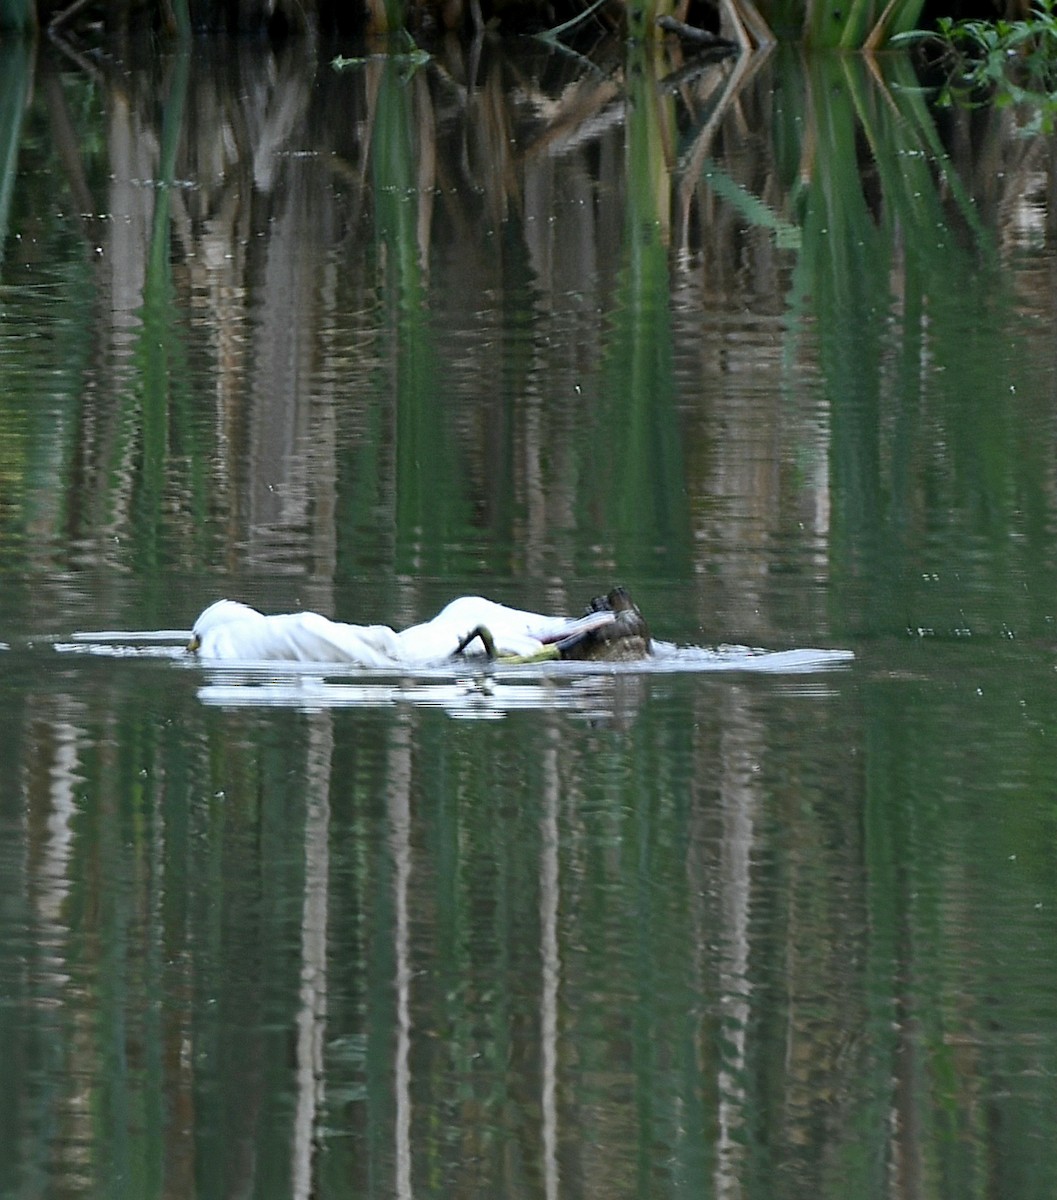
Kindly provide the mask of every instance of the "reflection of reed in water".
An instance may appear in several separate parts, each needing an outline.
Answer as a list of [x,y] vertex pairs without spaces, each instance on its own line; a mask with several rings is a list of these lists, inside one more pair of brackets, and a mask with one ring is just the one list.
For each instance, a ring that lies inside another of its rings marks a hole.
[[[381,64],[352,78],[325,76],[316,100],[293,70],[249,50],[213,98],[195,63],[182,110],[166,88],[161,108],[184,117],[168,195],[176,250],[171,277],[155,258],[158,189],[167,143],[143,81],[109,93],[105,129],[120,170],[96,276],[103,347],[86,371],[72,465],[60,475],[72,530],[103,562],[157,577],[123,542],[215,566],[297,571],[314,606],[336,577],[404,565],[392,618],[421,615],[422,577],[478,555],[495,571],[561,578],[622,554],[637,520],[689,525],[686,571],[700,572],[700,606],[767,627],[776,566],[821,578],[831,569],[874,585],[953,495],[949,516],[1016,553],[1008,504],[1029,495],[1044,535],[1053,494],[1051,446],[1030,453],[1016,408],[996,405],[987,441],[976,440],[964,414],[996,397],[972,390],[960,360],[990,355],[1004,387],[1010,352],[995,353],[1003,320],[977,321],[969,344],[941,302],[989,252],[928,240],[929,225],[975,236],[948,162],[938,183],[924,111],[908,89],[886,91],[852,63],[772,64],[734,93],[705,73],[661,105],[624,84],[622,63],[597,84],[565,60],[505,88],[509,64],[486,63],[468,85],[445,60],[407,85]],[[154,704],[92,688],[93,704],[32,697],[5,744],[22,797],[8,812],[11,904],[27,903],[45,961],[11,960],[38,1043],[57,1046],[70,1065],[29,1123],[65,1122],[71,1172],[100,1173],[128,1143],[127,1110],[142,1114],[149,1160],[185,1195],[191,1171],[218,1195],[268,1160],[276,1129],[293,1130],[297,1187],[328,1166],[309,1139],[337,1129],[329,1161],[399,1185],[532,1158],[546,1192],[592,1185],[617,1193],[643,1164],[733,1192],[743,1163],[779,1160],[748,1118],[773,1106],[796,1160],[892,1162],[917,1134],[916,1110],[977,1128],[982,1071],[1027,1090],[1046,1066],[1044,1038],[1017,1060],[972,977],[980,954],[938,955],[972,904],[936,800],[961,767],[937,752],[951,709],[922,733],[874,708],[866,764],[844,749],[843,701],[819,740],[815,705],[776,706],[764,688],[700,689],[695,721],[672,721],[635,691],[617,731],[564,723],[562,694],[544,736],[523,716],[462,738],[423,714],[335,713],[322,720],[176,708],[168,675]],[[931,1032],[901,1020],[901,1094],[891,1099],[893,1016],[910,980],[934,979],[953,1001]],[[990,760],[1034,764],[1031,745],[1005,739],[973,752],[1008,793],[1024,783]],[[993,1031],[967,1051],[954,1089],[911,1067],[953,1065],[951,1034]],[[778,82],[789,111],[808,118],[802,131],[767,124],[768,88]],[[133,360],[149,308],[169,359]],[[908,787],[907,745],[935,765],[920,794]],[[166,415],[149,443],[132,404],[149,402]],[[331,1024],[357,1038],[346,1063],[322,1037]],[[766,552],[812,519],[808,550]],[[484,193],[472,187],[486,147],[499,156]],[[696,123],[686,155],[671,153],[687,111]],[[643,503],[621,507],[622,460]],[[879,1084],[862,1100],[851,1085],[866,1066]],[[866,1014],[844,1002],[869,974]],[[420,438],[418,456],[397,450],[410,422]],[[922,380],[899,406],[893,376]],[[799,230],[800,246],[776,245],[778,226]],[[863,188],[859,139],[869,142],[871,172]],[[291,926],[299,933],[293,956],[276,953]],[[636,456],[620,416],[639,419]],[[300,1109],[283,1109],[295,1069]],[[40,1082],[19,1059],[23,1095]],[[855,788],[869,777],[865,827]],[[86,1113],[119,1114],[115,1132]],[[256,873],[243,892],[230,866]],[[1014,213],[987,184],[993,212]],[[1021,147],[1008,160],[1038,170]],[[331,880],[348,902],[330,909]]]
[[[877,423],[834,427],[819,394],[819,370],[837,395],[860,390],[830,336],[878,297],[919,312],[942,267],[922,235],[939,220],[974,226],[955,186],[937,190],[935,130],[918,97],[846,62],[817,80],[790,56],[693,64],[680,52],[598,55],[593,65],[542,49],[518,60],[446,45],[409,80],[384,56],[346,72],[319,71],[308,44],[290,44],[280,53],[244,44],[230,63],[195,54],[183,101],[168,75],[160,113],[178,133],[168,181],[156,89],[135,73],[106,87],[111,220],[84,232],[100,236],[98,316],[108,331],[83,393],[68,504],[84,554],[118,567],[137,546],[141,563],[205,563],[302,579],[301,602],[331,608],[310,589],[384,570],[405,576],[393,618],[413,618],[430,605],[412,579],[478,569],[557,580],[572,574],[699,574],[702,616],[725,606],[761,615],[733,634],[768,640],[771,584],[763,558],[730,567],[746,544],[765,550],[807,521],[815,539],[802,569],[826,573],[835,478],[873,522],[878,508],[841,462],[870,456]],[[158,255],[156,220],[162,195],[171,207],[172,278]],[[146,443],[137,393],[145,361],[151,363],[151,442]],[[86,196],[67,133],[56,137],[78,195]],[[891,231],[897,224],[916,238],[912,275]],[[51,90],[55,130],[72,118]],[[153,297],[151,338],[142,337],[143,305]],[[873,247],[849,272],[849,247]],[[873,165],[863,190],[863,143]]]

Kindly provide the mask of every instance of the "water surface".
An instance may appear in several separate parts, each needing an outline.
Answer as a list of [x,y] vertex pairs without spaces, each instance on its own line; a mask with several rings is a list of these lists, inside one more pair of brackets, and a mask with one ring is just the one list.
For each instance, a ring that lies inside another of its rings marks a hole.
[[[1018,113],[932,113],[906,63],[775,56],[710,64],[600,44],[586,55],[490,43],[439,47],[425,68],[385,54],[339,73],[327,47],[82,48],[2,46],[0,185],[0,1057],[7,1101],[0,1125],[0,1191],[6,1196],[397,1196],[1052,1197],[1057,1181],[1051,1126],[1057,1095],[1055,828],[1055,442],[1050,143],[1017,135]],[[617,581],[631,588],[680,669],[373,672],[205,667],[181,652],[179,634],[215,598],[407,626],[461,593],[571,614]]]

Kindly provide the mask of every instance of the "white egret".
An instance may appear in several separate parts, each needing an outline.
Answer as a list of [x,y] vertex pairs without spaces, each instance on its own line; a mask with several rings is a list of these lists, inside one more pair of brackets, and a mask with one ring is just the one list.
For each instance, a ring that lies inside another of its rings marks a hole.
[[189,649],[208,659],[251,661],[276,660],[311,662],[348,662],[367,667],[426,667],[441,663],[462,651],[531,658],[545,653],[558,658],[559,652],[548,647],[614,622],[613,611],[595,610],[581,618],[554,617],[502,605],[479,596],[465,596],[452,601],[432,619],[399,632],[385,625],[357,625],[333,621],[314,612],[265,615],[242,603],[221,599],[205,609],[195,621]]

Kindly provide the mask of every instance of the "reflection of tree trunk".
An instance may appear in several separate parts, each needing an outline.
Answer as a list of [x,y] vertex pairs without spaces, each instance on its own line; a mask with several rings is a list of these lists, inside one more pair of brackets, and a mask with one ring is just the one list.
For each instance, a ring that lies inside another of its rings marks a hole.
[[410,1137],[411,1113],[409,1052],[410,1048],[410,983],[409,914],[408,897],[411,869],[411,828],[410,801],[412,766],[411,733],[409,724],[405,720],[395,727],[390,746],[388,777],[389,844],[394,868],[394,929],[396,1013],[396,1043],[394,1073],[394,1086],[396,1110],[394,1155],[395,1163],[395,1194],[398,1200],[409,1200],[412,1194]]
[[561,969],[558,932],[559,888],[559,814],[558,731],[552,727],[543,758],[543,813],[541,821],[540,895],[542,981],[541,994],[541,1069],[542,1083],[541,1110],[544,1193],[546,1200],[557,1200],[559,1185],[557,1152],[558,1126],[556,1099],[558,1017],[558,997]]
[[114,88],[108,98],[109,119],[107,132],[110,172],[110,185],[105,210],[113,217],[110,223],[111,241],[105,248],[104,262],[109,268],[109,294],[101,295],[102,311],[112,313],[114,322],[112,363],[126,367],[129,377],[133,374],[128,352],[138,326],[138,314],[143,302],[143,293],[157,192],[154,186],[159,158],[158,132],[147,124],[132,98]]
[[[695,135],[688,151],[681,156],[679,185],[676,193],[674,218],[675,230],[673,238],[674,245],[685,254],[689,254],[689,231],[693,201],[700,187],[706,158],[710,153],[717,134],[739,93],[755,75],[766,60],[768,55],[743,54],[730,61],[718,64],[703,75],[695,90],[704,93],[710,107],[707,117]],[[718,90],[718,98],[710,93]]]
[[305,458],[308,442],[315,340],[318,321],[317,263],[321,249],[312,233],[320,227],[320,215],[314,208],[308,173],[302,168],[290,172],[286,194],[273,218],[254,333],[251,421],[247,529],[259,566],[283,556],[293,531],[305,531],[308,517],[310,486]]
[[305,833],[305,876],[301,931],[302,955],[299,1010],[297,1015],[296,1080],[297,1096],[294,1129],[292,1195],[299,1200],[305,1200],[313,1194],[312,1177],[313,1137],[317,1113],[322,1105],[324,1088],[323,1053],[327,1006],[327,935],[329,888],[329,798],[333,744],[332,714],[326,712],[317,714],[309,728]]
[[523,467],[526,497],[526,526],[523,541],[526,571],[531,578],[543,574],[545,548],[551,543],[546,520],[546,493],[543,468],[543,426],[542,399],[534,387],[524,400],[523,447]]
[[47,70],[42,77],[42,89],[47,101],[50,137],[63,167],[63,175],[70,190],[90,246],[94,247],[101,240],[102,222],[95,217],[96,203],[89,186],[82,156],[82,140],[72,121],[60,78],[55,70]]
[[[80,779],[77,769],[79,761],[78,745],[86,736],[83,729],[56,720],[50,727],[52,760],[48,770],[48,790],[49,808],[39,867],[35,873],[41,885],[36,901],[37,914],[42,924],[42,943],[51,946],[64,946],[69,934],[69,927],[63,915],[63,908],[71,886],[68,871],[73,839],[71,822],[77,811],[76,786]],[[53,959],[56,969],[52,980],[60,986],[68,980],[64,951]]]
[[[929,1119],[921,1113],[924,1090],[920,1084],[929,1074],[928,1054],[923,1051],[924,1032],[915,1014],[913,995],[905,994],[902,999],[902,1010],[896,1046],[894,1095],[890,1118],[893,1191],[903,1200],[918,1200],[929,1193],[926,1165],[928,1136],[925,1132]],[[914,971],[914,965],[906,963],[907,977]]]
[[128,511],[135,473],[135,440],[123,426],[123,406],[114,399],[127,396],[135,390],[136,370],[132,354],[139,331],[157,190],[152,186],[158,167],[159,145],[155,130],[145,122],[132,97],[114,88],[108,99],[107,145],[109,150],[110,184],[104,210],[111,215],[99,268],[99,327],[109,329],[109,339],[100,339],[98,385],[93,394],[87,391],[78,440],[85,455],[94,514],[77,518],[96,525],[91,535],[117,534]]
[[[719,748],[721,833],[719,867],[721,936],[720,993],[723,998],[724,1050],[718,1075],[718,1130],[716,1168],[716,1196],[722,1198],[739,1196],[742,1192],[739,1167],[744,1151],[742,1132],[746,1099],[745,1078],[748,1021],[750,1014],[749,987],[749,922],[751,903],[751,865],[754,836],[754,815],[758,805],[752,765],[758,753],[754,730],[743,711],[730,711]],[[732,690],[732,700],[736,702],[739,694]]]
[[416,240],[419,254],[419,262],[424,286],[428,286],[431,247],[433,242],[432,234],[434,197],[437,183],[437,147],[436,118],[431,95],[424,75],[419,75],[415,83],[414,98],[415,129],[417,133],[418,164],[416,174],[417,198]]
[[[70,998],[82,984],[78,971],[85,972],[87,965],[69,952],[79,944],[70,923],[69,900],[75,877],[84,867],[75,860],[77,834],[73,822],[78,813],[78,792],[84,786],[83,758],[93,745],[86,726],[68,720],[88,716],[73,696],[57,694],[39,708],[31,701],[31,717],[27,727],[25,774],[22,786],[25,821],[22,863],[31,937],[37,955],[30,968],[32,980],[24,994],[33,1006],[51,1015],[54,1011],[71,1014],[61,1053],[64,1066],[65,1094],[56,1098],[54,1114],[61,1123],[62,1137],[57,1140],[56,1179],[84,1171],[83,1149],[96,1141],[95,1116],[83,1081],[96,1078],[101,1070],[99,1040],[92,1022]],[[50,1027],[50,1015],[36,1032]]]

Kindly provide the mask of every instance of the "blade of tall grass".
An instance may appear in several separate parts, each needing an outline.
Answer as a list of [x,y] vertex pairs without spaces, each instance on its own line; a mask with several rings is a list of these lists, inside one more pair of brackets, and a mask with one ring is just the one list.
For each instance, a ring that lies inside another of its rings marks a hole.
[[806,46],[812,49],[828,49],[837,48],[840,44],[844,26],[844,7],[840,0],[807,0],[801,32],[801,39]]
[[651,40],[657,35],[657,18],[672,15],[676,7],[676,0],[626,0],[626,17],[629,36],[635,41]]
[[725,18],[734,28],[736,39],[744,53],[751,53],[755,51],[768,51],[776,45],[776,39],[771,27],[753,0],[723,0],[722,6]]
[[811,49],[831,49],[858,50],[868,47],[878,50],[893,34],[916,27],[923,5],[923,0],[889,0],[882,9],[881,0],[852,0],[850,5],[841,0],[808,0],[806,6],[784,0],[776,0],[773,13],[769,12],[772,25],[786,36],[797,37]]
[[843,27],[840,31],[836,44],[843,49],[857,49],[861,47],[872,30],[876,27],[878,0],[853,0],[843,18]]
[[581,24],[608,0],[594,0],[591,4],[583,11],[566,21],[535,35],[539,40],[553,44],[558,42],[561,36],[565,33]]
[[891,38],[918,28],[924,0],[889,0],[880,16],[862,44],[863,48],[871,52],[879,50],[887,44]]

